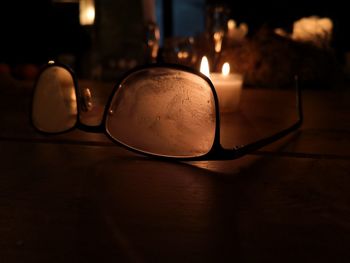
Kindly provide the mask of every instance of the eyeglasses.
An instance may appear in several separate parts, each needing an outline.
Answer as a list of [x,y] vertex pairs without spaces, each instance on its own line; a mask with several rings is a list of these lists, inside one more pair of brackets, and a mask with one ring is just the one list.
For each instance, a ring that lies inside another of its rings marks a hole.
[[301,91],[296,79],[296,101],[297,119],[294,124],[272,135],[243,146],[238,146],[232,149],[224,149],[220,143],[220,119],[218,98],[213,85],[208,77],[190,68],[177,65],[162,64],[149,65],[135,68],[118,81],[111,95],[104,111],[102,123],[97,126],[87,126],[80,121],[79,116],[88,105],[81,100],[84,96],[78,87],[76,79],[72,70],[67,65],[51,62],[43,68],[36,82],[33,96],[31,117],[32,123],[38,131],[51,134],[66,132],[74,128],[90,132],[103,132],[114,142],[132,151],[155,157],[185,160],[224,160],[235,159],[252,152],[285,136],[301,126],[303,118],[301,100]]

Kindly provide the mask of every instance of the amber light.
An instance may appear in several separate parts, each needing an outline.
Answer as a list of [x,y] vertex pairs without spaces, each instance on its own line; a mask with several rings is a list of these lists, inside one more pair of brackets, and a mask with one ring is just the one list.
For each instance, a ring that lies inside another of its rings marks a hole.
[[80,0],[79,3],[79,14],[80,24],[83,25],[92,25],[94,24],[95,16],[95,5],[94,0]]
[[203,56],[201,62],[200,68],[200,72],[207,76],[209,79],[210,77],[209,63],[208,60],[206,56]]

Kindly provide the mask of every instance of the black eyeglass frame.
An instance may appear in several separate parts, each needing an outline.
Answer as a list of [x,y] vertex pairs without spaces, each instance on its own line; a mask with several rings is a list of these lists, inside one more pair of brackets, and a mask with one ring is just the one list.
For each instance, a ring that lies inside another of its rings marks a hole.
[[[60,132],[55,133],[42,131],[35,126],[31,115],[31,122],[37,132],[44,134],[61,134],[72,130],[76,128],[86,132],[103,133],[115,143],[133,152],[144,155],[163,159],[174,160],[192,161],[199,160],[231,160],[236,159],[253,152],[261,148],[278,140],[296,130],[301,126],[303,122],[302,94],[297,75],[295,78],[296,99],[297,121],[290,126],[278,132],[248,144],[234,147],[233,149],[224,149],[220,143],[220,117],[218,97],[214,86],[209,78],[197,70],[182,65],[165,63],[159,64],[149,64],[135,67],[124,74],[117,82],[109,98],[105,107],[102,119],[101,124],[97,126],[91,126],[83,124],[80,120],[80,115],[83,110],[83,98],[82,93],[78,87],[78,83],[73,70],[68,66],[62,63],[54,62],[55,63],[50,63],[43,67],[35,83],[35,86],[33,94],[35,94],[35,89],[41,74],[43,72],[50,67],[55,66],[62,67],[70,73],[73,79],[75,91],[77,98],[77,120],[74,126]],[[144,69],[150,69],[152,68],[166,68],[184,71],[198,76],[205,80],[210,87],[214,98],[216,123],[214,139],[210,150],[204,155],[192,157],[174,157],[148,153],[133,148],[114,139],[108,132],[106,126],[108,112],[112,102],[114,95],[120,87],[123,80],[131,74]]]

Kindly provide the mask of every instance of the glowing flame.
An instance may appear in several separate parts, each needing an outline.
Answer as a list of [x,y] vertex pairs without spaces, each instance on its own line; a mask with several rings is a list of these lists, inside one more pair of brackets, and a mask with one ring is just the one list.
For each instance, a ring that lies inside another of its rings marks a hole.
[[213,36],[214,40],[214,44],[215,52],[219,53],[221,51],[222,45],[223,36],[223,32],[219,31],[220,32],[215,32]]
[[230,66],[228,62],[225,62],[222,67],[222,73],[224,76],[228,76],[230,72]]
[[80,24],[83,25],[90,25],[94,24],[95,16],[95,5],[94,0],[80,0],[79,3],[79,10]]
[[236,26],[236,22],[232,19],[228,20],[227,24],[228,30],[234,30]]
[[177,53],[177,57],[180,59],[187,59],[189,57],[189,53],[186,51],[180,51]]
[[203,56],[201,62],[200,68],[200,72],[207,76],[209,79],[210,75],[209,64],[208,60],[206,56]]

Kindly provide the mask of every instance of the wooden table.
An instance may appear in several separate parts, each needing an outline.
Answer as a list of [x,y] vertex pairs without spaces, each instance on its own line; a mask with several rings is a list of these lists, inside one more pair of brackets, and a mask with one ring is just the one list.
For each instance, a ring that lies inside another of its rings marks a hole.
[[[77,130],[60,136],[39,136],[29,124],[28,115],[31,90],[31,84],[6,80],[0,87],[1,102],[0,107],[1,130],[0,135],[0,262],[238,262],[348,262],[350,254],[350,90],[325,91],[309,90],[304,91],[305,123],[300,131],[245,157],[230,161],[166,162],[134,154],[113,144],[103,134],[88,134]],[[290,91],[276,90],[246,89],[238,115],[223,115],[223,144],[229,146],[239,140],[239,144],[273,132],[291,122],[295,114],[292,103],[284,103],[294,96]],[[238,120],[243,124],[239,129],[231,125]]]

